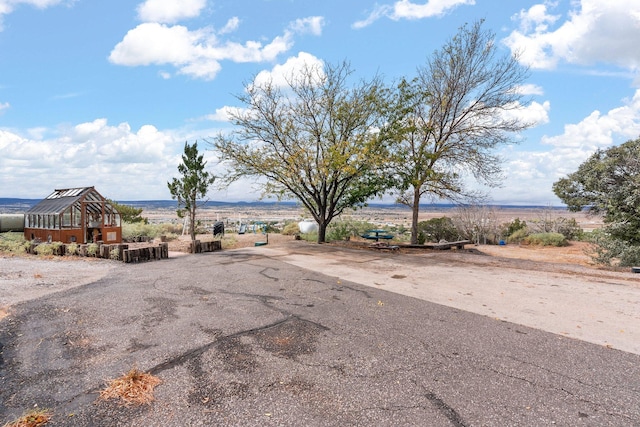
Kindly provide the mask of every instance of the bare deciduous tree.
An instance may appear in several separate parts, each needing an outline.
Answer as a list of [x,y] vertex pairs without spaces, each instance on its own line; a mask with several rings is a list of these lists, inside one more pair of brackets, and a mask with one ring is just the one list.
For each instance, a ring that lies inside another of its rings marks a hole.
[[522,95],[519,88],[528,76],[528,70],[519,65],[516,57],[499,55],[493,33],[482,29],[482,20],[471,26],[465,26],[439,50],[435,51],[424,67],[418,69],[418,76],[412,81],[403,80],[398,87],[392,123],[396,136],[394,168],[398,178],[398,201],[413,209],[411,243],[417,243],[419,203],[425,195],[452,200],[480,200],[481,194],[469,190],[465,185],[465,173],[488,186],[498,185],[501,178],[500,158],[493,153],[495,147],[514,142],[513,134],[532,125],[519,119],[517,114],[510,114],[522,107]]
[[500,224],[496,207],[483,205],[462,205],[456,208],[452,220],[460,235],[469,240],[473,241],[477,244],[481,243],[485,244],[489,241],[494,241],[500,233]]

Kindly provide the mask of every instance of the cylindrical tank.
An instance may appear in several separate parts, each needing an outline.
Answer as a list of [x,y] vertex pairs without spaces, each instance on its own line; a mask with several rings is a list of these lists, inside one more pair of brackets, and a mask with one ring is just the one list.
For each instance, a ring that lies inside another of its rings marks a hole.
[[11,231],[20,232],[24,231],[24,214],[0,214],[0,232],[7,232]]
[[308,233],[317,232],[318,230],[318,225],[315,221],[311,220],[304,220],[298,223],[298,224],[300,231],[300,232],[305,234]]

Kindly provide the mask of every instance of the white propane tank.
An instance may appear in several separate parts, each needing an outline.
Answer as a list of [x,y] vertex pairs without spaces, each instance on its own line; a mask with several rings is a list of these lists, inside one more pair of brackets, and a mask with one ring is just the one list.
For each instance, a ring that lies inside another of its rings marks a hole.
[[303,220],[298,223],[299,228],[301,233],[305,233],[304,234],[308,233],[317,232],[318,230],[318,225],[315,221],[311,220]]

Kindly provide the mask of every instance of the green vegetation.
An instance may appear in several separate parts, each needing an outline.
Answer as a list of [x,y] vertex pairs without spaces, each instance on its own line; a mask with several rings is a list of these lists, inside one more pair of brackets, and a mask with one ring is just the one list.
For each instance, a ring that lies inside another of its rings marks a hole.
[[[551,235],[560,234],[566,241],[573,240],[579,240],[583,238],[584,234],[580,226],[574,218],[554,217],[545,210],[538,218],[531,219],[528,223],[517,218],[510,223],[504,225],[503,235],[505,235],[508,242],[515,243],[526,242],[529,237],[535,235]],[[553,247],[557,245],[552,243]]]
[[37,255],[42,256],[50,256],[54,254],[54,250],[53,245],[46,243],[41,243],[36,246],[34,250]]
[[456,200],[478,199],[479,194],[466,188],[464,176],[473,176],[486,186],[498,185],[500,178],[500,161],[493,151],[500,146],[515,142],[511,135],[529,127],[530,123],[520,120],[511,111],[521,105],[522,91],[518,90],[528,77],[527,69],[519,65],[517,57],[501,56],[493,33],[482,29],[483,20],[469,26],[465,25],[419,69],[414,79],[402,79],[397,88],[386,87],[378,76],[351,86],[348,81],[353,72],[348,64],[316,66],[308,66],[297,76],[287,76],[285,88],[272,81],[246,83],[244,92],[236,97],[245,107],[230,112],[235,131],[217,136],[211,143],[222,161],[228,163],[227,185],[242,177],[264,177],[263,195],[298,200],[318,224],[317,242],[345,238],[355,232],[341,226],[330,232],[328,226],[346,210],[364,206],[368,200],[392,190],[397,193],[399,202],[413,208],[411,242],[417,243],[419,202],[423,196]]
[[118,248],[114,248],[110,250],[109,257],[112,260],[120,260],[120,251]]
[[286,223],[283,229],[282,230],[281,234],[286,235],[292,235],[299,234],[300,230],[297,222],[289,221],[291,222]]
[[526,228],[521,228],[514,231],[510,234],[507,237],[507,242],[510,243],[520,243],[527,238],[530,234],[530,233],[529,229],[525,227]]
[[[215,180],[214,176],[205,170],[207,162],[203,160],[204,156],[198,153],[197,141],[190,145],[185,141],[184,153],[182,156],[182,163],[178,165],[178,171],[181,176],[167,183],[172,199],[177,200],[178,208],[176,212],[179,218],[184,218],[186,215],[189,220],[189,233],[193,242],[195,239],[198,222],[197,221],[197,210],[200,206],[199,202],[205,197],[210,187]],[[195,245],[193,247],[195,251]]]
[[553,191],[568,207],[571,211],[580,211],[584,209],[594,215],[602,215],[605,225],[603,232],[595,236],[594,240],[598,247],[594,261],[610,265],[630,266],[637,264],[639,260],[640,243],[640,138],[605,150],[599,150],[579,166],[578,170],[554,183]]
[[328,227],[327,234],[327,241],[349,240],[351,237],[355,237],[364,234],[368,229],[379,228],[373,224],[364,221],[344,220],[339,220],[334,222]]
[[526,244],[542,246],[552,246],[559,247],[568,245],[567,239],[563,235],[559,233],[536,233],[528,236],[523,239],[522,243]]
[[99,249],[99,245],[96,243],[90,243],[87,247],[87,255],[95,257],[97,254]]
[[131,206],[119,203],[109,199],[109,203],[117,210],[120,215],[122,222],[135,223],[141,222],[148,223],[148,219],[141,216],[143,209],[141,208],[135,208]]
[[442,240],[451,241],[459,240],[459,236],[460,234],[458,230],[455,226],[451,218],[445,217],[434,218],[418,223],[418,243],[423,245],[426,241],[433,242],[438,242]]
[[527,225],[526,221],[522,221],[518,218],[516,218],[516,219],[506,225],[506,228],[503,234],[508,238],[515,234],[516,232],[520,232],[522,230],[526,230],[527,226]]
[[78,255],[79,251],[79,245],[76,243],[71,243],[66,245],[66,255]]
[[142,222],[135,223],[122,223],[122,238],[126,241],[132,241],[139,240],[139,238],[144,238],[153,239],[161,236],[165,236],[167,240],[172,240],[178,237],[181,232],[182,226],[174,224],[150,224]]
[[608,234],[606,230],[596,230],[589,236],[589,240],[594,244],[592,258],[596,262],[603,265],[618,266],[635,266],[640,265],[640,245],[635,245],[620,239],[614,239]]
[[8,232],[4,233],[0,233],[0,252],[6,252],[16,254],[21,254],[25,253],[27,248],[29,244],[24,238],[23,233],[13,232]]
[[382,172],[385,162],[388,133],[373,131],[383,128],[387,119],[385,110],[388,93],[380,77],[360,81],[352,87],[347,81],[353,72],[347,63],[338,65],[306,66],[299,75],[287,79],[286,87],[281,88],[273,81],[248,83],[238,98],[246,107],[231,111],[231,120],[237,129],[229,134],[220,135],[211,143],[222,160],[231,166],[225,182],[229,183],[244,176],[264,177],[263,193],[280,198],[292,198],[299,201],[318,224],[317,243],[326,241],[328,225],[347,209],[362,206],[372,197],[383,194],[388,185],[387,175]]

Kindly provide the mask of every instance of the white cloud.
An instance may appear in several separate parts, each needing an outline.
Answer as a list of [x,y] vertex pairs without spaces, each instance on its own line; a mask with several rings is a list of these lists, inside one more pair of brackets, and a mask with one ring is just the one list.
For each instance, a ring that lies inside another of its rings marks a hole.
[[[574,64],[587,65],[598,63],[607,63],[633,70],[640,69],[640,51],[637,47],[637,42],[640,38],[640,3],[636,0],[620,0],[604,2],[600,0],[578,0],[571,3],[573,8],[567,15],[566,20],[561,22],[560,15],[551,14],[550,10],[556,8],[558,3],[546,2],[534,5],[527,10],[523,10],[514,17],[520,24],[520,29],[512,32],[504,41],[514,52],[519,52],[522,61],[533,68],[554,69],[560,61]],[[561,24],[554,29],[550,29],[557,23]]]
[[179,1],[171,0],[148,0],[140,4],[137,9],[139,19],[144,22],[174,23],[184,19],[193,18],[198,16],[206,5],[206,0],[183,0]]
[[[263,70],[256,75],[252,83],[254,85],[272,84],[278,87],[287,87],[289,82],[296,78],[306,66],[307,67],[318,71],[318,75],[322,76],[324,72],[324,63],[316,57],[306,52],[299,52],[297,56],[288,58],[284,64],[277,64],[270,70]],[[206,115],[203,119],[212,121],[227,122],[231,121],[231,115],[237,115],[249,110],[241,107],[229,106],[216,109],[215,113]]]
[[550,122],[549,121],[550,102],[546,101],[541,104],[535,101],[526,106],[518,104],[502,112],[503,117],[507,119],[515,119],[521,123],[528,123],[532,126],[536,126]]
[[300,52],[297,56],[288,58],[284,64],[275,65],[270,71],[264,70],[257,74],[253,83],[257,85],[263,84],[267,82],[273,83],[277,86],[283,87],[287,85],[287,81],[289,81],[307,67],[313,69],[317,69],[319,73],[323,72],[323,61],[314,56],[305,52]]
[[[257,41],[248,41],[243,44],[220,40],[215,32],[209,28],[192,30],[180,25],[170,26],[158,23],[144,23],[129,31],[120,43],[115,46],[109,57],[110,62],[120,65],[132,66],[163,65],[169,64],[178,68],[178,73],[209,80],[213,79],[221,68],[220,62],[227,60],[235,62],[262,62],[275,60],[277,56],[291,49],[295,33],[305,33],[320,34],[323,22],[321,17],[311,17],[293,22],[284,32],[265,45]],[[231,27],[238,24],[233,20]]]
[[239,18],[235,17],[231,17],[227,22],[223,28],[218,31],[218,34],[223,35],[221,34],[226,34],[234,32],[239,26],[240,22]]
[[[5,129],[0,129],[0,183],[0,197],[41,198],[56,188],[93,186],[106,197],[118,200],[169,200],[170,196],[166,183],[173,177],[179,175],[177,168],[181,160],[185,141],[193,142],[198,139],[198,149],[207,162],[207,169],[215,174],[223,174],[224,167],[219,165],[214,153],[202,141],[202,135],[215,135],[215,130],[202,130],[195,134],[186,134],[180,131],[161,131],[151,125],[143,125],[136,131],[127,123],[121,123],[115,126],[110,125],[103,118],[56,130],[40,128],[32,129],[27,137]],[[211,190],[210,195],[212,200],[242,201],[259,199],[259,192],[252,187],[256,180],[240,180],[226,191]]]
[[290,24],[290,29],[296,32],[302,34],[309,33],[316,36],[320,36],[322,33],[322,29],[324,25],[324,18],[320,16],[314,16],[310,17],[298,19]]
[[476,0],[429,0],[423,4],[415,3],[409,0],[400,0],[391,5],[377,5],[366,19],[354,23],[352,27],[357,29],[366,27],[383,17],[387,17],[393,20],[410,19],[422,19],[432,17],[438,17],[443,15],[455,8],[461,5],[474,5]]
[[0,0],[0,31],[4,30],[3,29],[3,16],[12,13],[15,9],[17,7],[23,4],[28,5],[35,7],[39,9],[44,9],[48,7],[54,6],[61,3],[66,2],[65,0]]
[[179,155],[182,151],[184,139],[168,133],[159,131],[154,126],[146,125],[134,132],[126,122],[111,127],[104,118],[56,131],[55,135],[41,139],[33,138],[51,134],[51,130],[45,131],[41,129],[28,138],[9,131],[0,130],[0,181],[7,184],[1,196],[35,198],[56,188],[95,185],[105,196],[122,199],[137,199],[168,198],[166,183],[170,176],[176,174]]
[[402,0],[395,3],[391,18],[396,20],[403,19],[419,19],[443,15],[449,11],[461,5],[474,5],[476,0],[430,0],[423,4],[417,4],[407,0]]
[[247,110],[243,108],[228,106],[224,106],[224,107],[216,109],[215,113],[205,116],[206,121],[207,120],[223,122],[230,122],[232,115],[237,115]]
[[144,23],[129,31],[121,42],[117,44],[111,53],[109,58],[113,63],[131,66],[169,63],[176,65],[187,63],[196,55],[194,51],[200,42],[208,36],[205,32],[190,32],[185,26],[168,26],[156,23]]
[[524,84],[522,85],[521,85],[516,88],[516,92],[522,95],[542,95],[545,93],[544,92],[543,88],[537,85],[533,84]]
[[44,9],[48,7],[56,5],[61,3],[66,0],[0,0],[0,14],[7,14],[13,12],[17,6],[24,4],[25,5],[30,5],[40,9]]
[[560,204],[559,200],[552,194],[552,186],[555,181],[573,172],[592,154],[598,149],[604,149],[631,139],[639,138],[640,132],[640,90],[637,90],[632,99],[626,101],[625,105],[611,110],[605,114],[595,111],[578,123],[566,125],[562,134],[553,136],[544,136],[541,140],[541,146],[551,148],[546,151],[516,151],[512,147],[501,154],[507,161],[505,165],[505,174],[507,178],[504,182],[504,187],[492,192],[496,203],[507,200],[528,203],[549,203]]
[[525,32],[542,32],[547,31],[549,25],[554,23],[562,16],[558,15],[552,15],[548,13],[548,4],[537,4],[526,10],[521,10],[513,19],[519,19],[521,29]]
[[4,111],[10,107],[10,104],[7,102],[3,103],[0,103],[0,113],[1,115]]
[[596,149],[610,147],[615,141],[614,137],[627,139],[636,138],[640,135],[640,90],[635,93],[634,97],[623,106],[611,110],[604,115],[597,111],[593,112],[579,123],[565,125],[564,134],[552,137],[544,137],[541,142],[559,149],[578,149],[591,155]]

